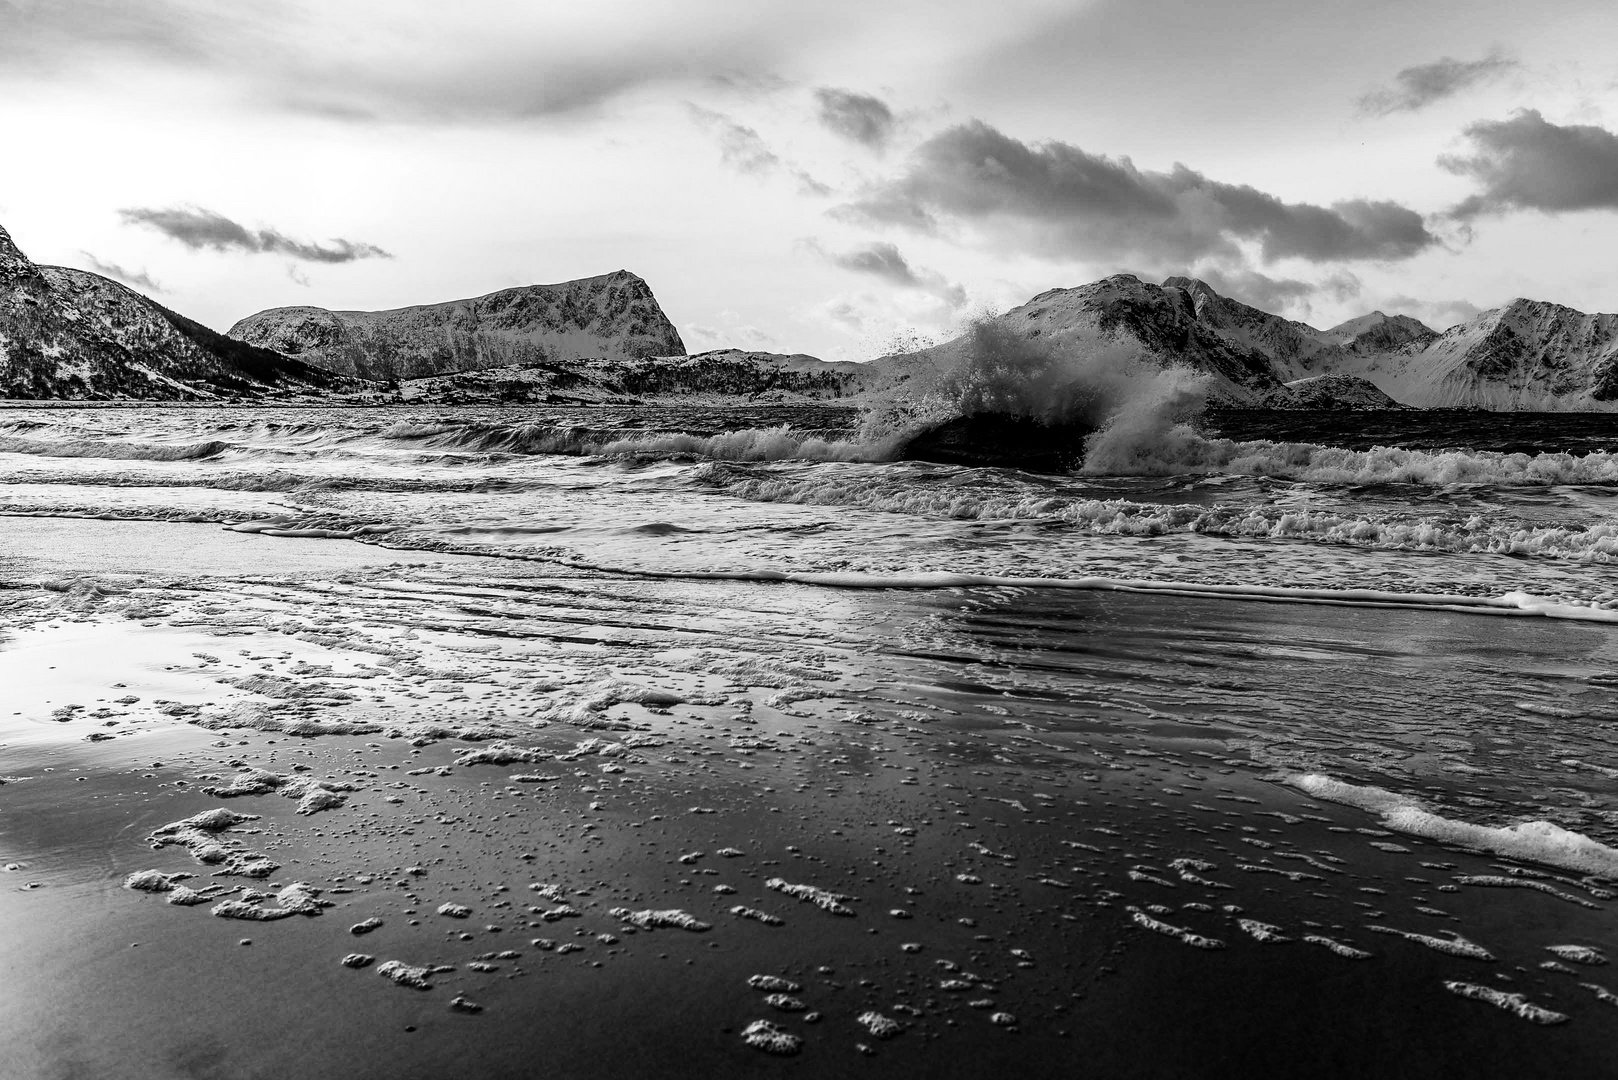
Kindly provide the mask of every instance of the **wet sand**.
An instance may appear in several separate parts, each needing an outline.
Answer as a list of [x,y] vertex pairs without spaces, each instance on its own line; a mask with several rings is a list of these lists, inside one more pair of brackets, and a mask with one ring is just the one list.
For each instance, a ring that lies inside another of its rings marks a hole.
[[[1548,945],[1618,951],[1609,884],[1585,874],[1393,832],[1373,813],[1312,798],[1283,780],[1303,769],[1420,791],[1443,813],[1494,824],[1556,806],[1584,806],[1584,830],[1611,843],[1612,776],[1613,752],[1601,706],[1615,650],[1605,629],[1458,615],[1027,590],[845,591],[739,582],[652,582],[500,560],[398,567],[410,556],[347,542],[226,534],[195,525],[76,522],[77,547],[40,555],[36,521],[0,518],[1,552],[26,552],[39,576],[9,573],[0,672],[8,690],[0,734],[0,950],[0,1027],[12,1075],[41,1077],[737,1075],[776,1070],[814,1075],[1214,1075],[1231,1071],[1396,1076],[1600,1071],[1618,1013],[1583,983],[1618,989],[1611,967],[1559,961]],[[226,874],[163,837],[165,826],[220,809],[257,817],[209,835],[229,849],[279,864],[263,878]],[[1445,981],[1489,986],[1569,1017],[1546,1027],[1447,989]],[[226,901],[268,913],[295,881],[332,906],[271,921],[218,916]],[[192,907],[122,884],[147,869],[220,894]],[[742,1040],[758,1019],[803,1039],[795,1056],[771,1056]],[[436,968],[425,991],[377,977],[387,961]],[[636,926],[644,912],[686,912],[708,930]],[[1543,784],[1507,783],[1496,762],[1529,761]],[[1584,719],[1520,711],[1527,674],[1537,703]],[[781,885],[836,893],[839,915]],[[772,1005],[755,974],[797,984]],[[1239,919],[1275,926],[1286,942],[1259,941]],[[1459,935],[1495,959],[1434,947]],[[299,813],[316,787],[338,804]],[[271,775],[262,794],[219,795]],[[1354,960],[1308,936],[1371,954]],[[1457,708],[1459,684],[1483,705]]]

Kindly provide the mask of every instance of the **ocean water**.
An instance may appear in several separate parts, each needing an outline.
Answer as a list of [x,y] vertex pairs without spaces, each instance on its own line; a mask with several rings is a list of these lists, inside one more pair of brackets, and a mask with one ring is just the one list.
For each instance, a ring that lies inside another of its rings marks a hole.
[[[108,833],[89,863],[58,820],[70,768],[149,827],[215,805],[193,777],[309,757],[371,810],[325,810],[340,845],[271,793],[254,797],[278,860],[358,916],[374,908],[411,946],[380,957],[448,965],[499,1045],[445,1028],[422,1060],[501,1076],[546,1039],[584,1073],[644,1067],[611,1025],[531,1025],[520,984],[479,983],[466,958],[520,940],[495,881],[572,880],[590,953],[608,975],[553,974],[580,1005],[681,1045],[692,1076],[748,1070],[767,1060],[738,1034],[761,1017],[799,1036],[804,1065],[849,1070],[868,1049],[890,1073],[962,1076],[1009,1064],[1056,1076],[1081,1059],[1103,1075],[1187,1075],[1213,1066],[1432,1076],[1457,1063],[1584,1072],[1606,1058],[1618,980],[1596,961],[1618,951],[1618,435],[1606,418],[1383,414],[1359,418],[1166,412],[1124,406],[1102,426],[1082,472],[1060,476],[893,461],[894,436],[852,408],[633,406],[565,409],[7,408],[0,413],[0,675],[13,681],[0,774],[32,777],[0,788],[1,854],[101,918],[137,907],[165,925],[210,926],[227,952],[241,927],[117,886],[128,873],[190,866],[181,844],[153,853],[86,808],[81,829]],[[697,917],[718,951],[693,950],[696,1036],[667,1014],[650,938],[666,953],[675,928],[623,936],[618,904]],[[441,837],[482,853],[433,869],[413,912],[468,902],[477,944],[404,928],[403,902],[380,886]],[[303,936],[269,923],[380,1031],[409,992],[335,966],[343,941]],[[190,785],[138,795],[93,780],[176,727],[215,741],[170,751]],[[102,983],[0,1011],[0,1025],[40,1025],[57,1006],[108,1008],[160,1051],[155,1004],[108,999]],[[240,1069],[330,1062],[342,1036],[315,1023],[301,1051],[237,1031],[218,1047]],[[525,867],[515,809],[536,822],[599,822]],[[740,985],[758,971],[791,977],[818,1024]],[[831,917],[765,881],[824,886],[856,913]],[[208,995],[234,984],[195,942],[183,954]],[[36,1048],[38,1064],[103,1061],[110,1045]],[[383,1076],[405,1050],[362,1034],[370,1069]],[[77,696],[23,674],[81,666]],[[875,1009],[903,1026],[888,1042],[857,1017]],[[782,929],[731,916],[733,903],[785,919]]]

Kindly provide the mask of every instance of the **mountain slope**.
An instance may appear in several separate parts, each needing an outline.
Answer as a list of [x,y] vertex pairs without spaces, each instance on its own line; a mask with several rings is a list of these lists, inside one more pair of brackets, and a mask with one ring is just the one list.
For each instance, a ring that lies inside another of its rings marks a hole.
[[346,381],[276,353],[226,338],[109,279],[79,270],[35,265],[18,250],[8,234],[0,227],[0,397],[35,399],[190,399],[314,390],[333,387]]
[[557,284],[513,288],[470,299],[380,311],[336,311],[315,307],[283,307],[259,312],[236,323],[229,332],[231,337],[290,355],[333,371],[372,379],[391,380],[592,357],[619,359],[685,355],[685,346],[643,279],[622,269],[614,273]]

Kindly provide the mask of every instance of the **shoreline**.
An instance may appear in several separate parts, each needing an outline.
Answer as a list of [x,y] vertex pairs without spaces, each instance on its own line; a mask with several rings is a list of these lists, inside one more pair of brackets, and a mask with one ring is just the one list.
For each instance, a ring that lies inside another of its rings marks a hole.
[[[1541,972],[1549,943],[1618,951],[1607,902],[1569,875],[1515,863],[1554,891],[1469,885],[1512,861],[1385,829],[1373,813],[1322,801],[1270,779],[1296,755],[1332,762],[1341,718],[1295,716],[1285,680],[1244,689],[1262,670],[1243,656],[1332,650],[1336,698],[1358,701],[1388,661],[1353,661],[1382,634],[1437,633],[1489,643],[1493,623],[1437,612],[1230,606],[1193,598],[1000,589],[883,594],[732,582],[645,581],[480,560],[472,565],[374,566],[328,576],[180,578],[158,612],[140,594],[20,597],[0,661],[54,634],[102,635],[79,669],[32,664],[45,687],[23,708],[45,741],[0,735],[0,784],[1,916],[19,931],[0,944],[0,963],[20,989],[0,1009],[23,1068],[171,1078],[190,1071],[520,1076],[545,1059],[576,1075],[742,1075],[762,1071],[952,1076],[1014,1067],[1029,1075],[1160,1075],[1226,1067],[1410,1076],[1449,1066],[1587,1069],[1606,1055],[1607,1006],[1577,984],[1605,971]],[[218,808],[252,816],[216,838],[280,864],[267,878],[218,877],[181,847],[148,848],[163,827]],[[1489,791],[1476,776],[1428,753],[1330,772],[1353,783]],[[1456,978],[1500,986],[1573,1021],[1545,1029],[1443,989]],[[120,885],[146,869],[233,891],[191,908]],[[341,803],[309,812],[281,790],[219,798],[259,774],[330,784]],[[1519,644],[1546,656],[1603,655],[1601,632],[1545,623]],[[209,914],[226,899],[268,911],[295,881],[331,907],[265,922]],[[775,1059],[744,1044],[741,1031],[762,1018],[806,1040],[797,1056]],[[387,961],[454,966],[417,991],[376,976]],[[1461,958],[1372,928],[1478,942],[1500,961]],[[746,983],[753,974],[790,980],[805,1011],[781,1011]],[[711,929],[640,928],[616,909],[685,912]],[[767,885],[775,879],[845,895],[843,916]],[[1148,920],[1221,942],[1212,951],[1147,927]],[[1286,945],[1254,940],[1241,918],[1281,927]],[[901,1027],[881,1040],[858,1021],[873,1010]],[[1303,939],[1311,934],[1373,955],[1351,960]],[[783,920],[779,927],[729,913],[737,905]],[[67,699],[82,706],[63,723],[47,715]],[[339,961],[359,951],[376,961],[354,970]],[[384,926],[362,936],[348,928],[374,916]]]

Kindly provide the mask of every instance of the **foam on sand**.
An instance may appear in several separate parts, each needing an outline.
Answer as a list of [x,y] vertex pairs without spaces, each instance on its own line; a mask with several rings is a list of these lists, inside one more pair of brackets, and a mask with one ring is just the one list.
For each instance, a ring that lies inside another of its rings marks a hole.
[[1269,943],[1282,943],[1292,940],[1281,933],[1281,927],[1248,918],[1239,918],[1238,924],[1242,930],[1260,942]]
[[452,971],[454,967],[438,965],[411,966],[397,960],[391,960],[376,966],[377,974],[399,985],[423,991],[432,989],[431,976],[438,973]]
[[[273,895],[254,892],[245,893],[238,899],[224,901],[212,908],[211,913],[217,917],[253,921],[274,921],[298,915],[319,916],[325,908],[334,906],[332,902],[320,898],[321,890],[300,882],[288,885]],[[277,902],[275,907],[262,906],[264,901],[272,898]]]
[[855,915],[855,911],[842,902],[855,899],[851,896],[834,893],[811,885],[789,883],[780,878],[771,878],[765,882],[766,887],[806,902],[812,903],[832,914],[851,917]]
[[1309,934],[1301,938],[1304,942],[1321,946],[1343,958],[1359,960],[1368,959],[1372,957],[1371,953],[1321,935]]
[[1574,945],[1553,945],[1546,948],[1560,959],[1576,963],[1593,966],[1604,965],[1608,963],[1607,957],[1596,949],[1584,946]]
[[685,911],[677,909],[632,911],[627,908],[620,907],[609,910],[609,914],[639,928],[649,930],[665,927],[682,929],[694,932],[703,932],[711,929],[711,924],[700,921]]
[[1380,925],[1370,925],[1365,928],[1373,932],[1399,936],[1433,949],[1453,956],[1484,961],[1492,961],[1496,958],[1484,948],[1456,935],[1449,939],[1400,930]]
[[902,1033],[904,1029],[900,1023],[875,1011],[869,1011],[859,1015],[855,1020],[873,1036],[880,1039],[890,1039]]
[[1506,827],[1488,827],[1456,821],[1433,813],[1415,800],[1378,787],[1353,785],[1322,774],[1290,774],[1280,779],[1314,797],[1374,812],[1388,828],[1418,837],[1490,851],[1501,856],[1552,866],[1573,872],[1618,878],[1618,850],[1546,821],[1529,821]]
[[1136,925],[1163,935],[1173,937],[1190,946],[1205,949],[1225,949],[1225,943],[1219,940],[1199,935],[1185,928],[1177,927],[1157,919],[1136,907],[1131,906],[1125,909],[1130,912],[1132,920]]
[[1599,905],[1558,889],[1543,881],[1499,875],[1457,875],[1455,881],[1459,884],[1494,887],[1527,888],[1546,893],[1568,902],[1594,910],[1600,910]]
[[150,835],[154,849],[175,845],[185,847],[198,862],[218,867],[216,874],[266,879],[280,866],[263,855],[243,849],[240,843],[222,835],[237,825],[258,819],[257,815],[239,814],[223,808],[216,808],[160,827]]
[[768,1053],[784,1056],[795,1055],[800,1052],[803,1042],[801,1037],[786,1031],[768,1020],[760,1020],[752,1021],[742,1032],[743,1041],[748,1045]]
[[1488,987],[1457,981],[1445,981],[1444,986],[1452,992],[1464,997],[1485,1002],[1510,1012],[1533,1023],[1544,1025],[1552,1025],[1564,1023],[1569,1019],[1567,1015],[1553,1011],[1531,1003],[1521,994],[1505,992]]

